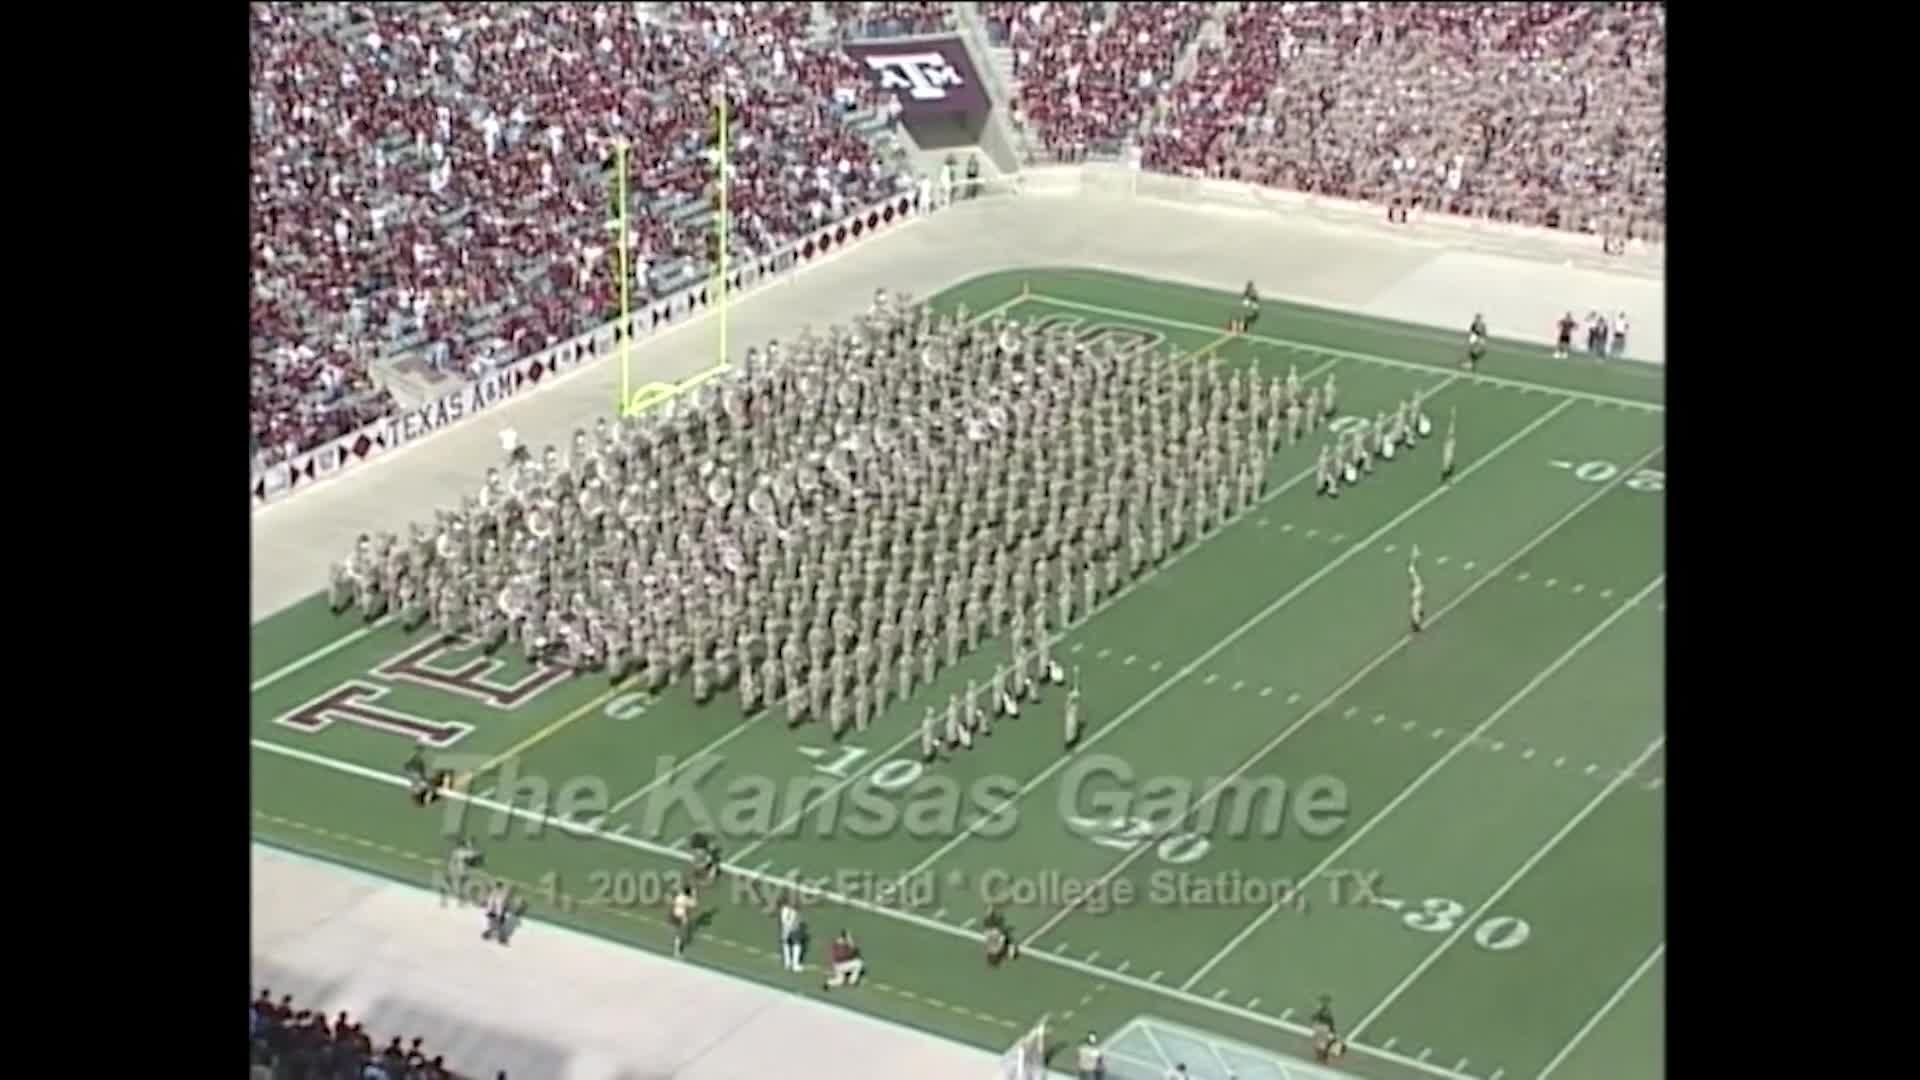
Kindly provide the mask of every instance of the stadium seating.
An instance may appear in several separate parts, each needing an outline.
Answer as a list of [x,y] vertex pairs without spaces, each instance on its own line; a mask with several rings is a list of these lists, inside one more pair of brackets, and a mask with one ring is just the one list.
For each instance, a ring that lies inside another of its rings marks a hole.
[[1142,150],[1145,169],[1236,179],[1290,189],[1521,223],[1645,238],[1657,234],[1664,220],[1664,17],[1658,4],[1595,5],[1578,3],[1357,5],[1286,3],[1241,5],[1225,26],[1225,47],[1200,46],[1195,73],[1175,87]]
[[[324,1013],[295,1008],[291,995],[284,995],[276,1002],[270,989],[263,989],[250,1003],[250,1056],[254,1080],[461,1080],[439,1057],[426,1054],[418,1037],[407,1043],[395,1036],[383,1047],[378,1047],[367,1033],[343,1011],[330,1021]],[[504,1072],[494,1080],[505,1080]]]
[[[837,41],[937,31],[953,24],[952,4],[884,2],[656,4],[255,4],[252,9],[252,424],[256,468],[285,458],[393,411],[369,374],[374,361],[406,355],[454,376],[473,377],[607,321],[618,296],[612,268],[610,129],[646,149],[629,166],[636,303],[704,277],[712,243],[710,89],[725,70],[734,90],[734,254],[765,252],[912,182],[870,139],[887,125],[846,123],[888,103]],[[1050,3],[979,3],[993,40],[1010,45],[1020,94],[1013,112],[1053,161],[1138,152],[1142,167],[1511,222],[1658,240],[1665,223],[1664,16],[1660,4]]]
[[704,275],[711,238],[711,90],[725,67],[733,80],[734,245],[738,255],[774,249],[840,209],[865,205],[909,183],[841,118],[876,99],[849,60],[809,41],[810,3],[653,5],[657,19],[635,19],[636,5],[337,4],[252,6],[252,427],[256,465],[268,464],[364,424],[392,407],[368,375],[373,361],[406,353],[457,376],[477,375],[605,322],[617,298],[610,261],[612,127],[651,152],[632,159],[630,185],[636,297],[660,295]]

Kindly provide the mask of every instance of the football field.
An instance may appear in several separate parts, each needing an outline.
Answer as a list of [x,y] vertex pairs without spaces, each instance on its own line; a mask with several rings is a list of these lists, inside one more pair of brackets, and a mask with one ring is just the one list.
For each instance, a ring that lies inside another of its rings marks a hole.
[[[1086,732],[1071,755],[1061,748],[1063,691],[1051,687],[976,746],[928,765],[917,754],[924,707],[988,679],[1006,650],[991,642],[863,731],[836,742],[817,724],[790,730],[781,711],[744,717],[730,695],[697,707],[682,684],[659,693],[523,663],[513,647],[486,658],[466,643],[331,614],[318,594],[252,628],[253,829],[258,839],[424,885],[434,884],[455,832],[475,836],[490,871],[515,883],[535,919],[564,923],[656,951],[670,948],[664,903],[695,829],[720,832],[726,878],[708,891],[689,960],[805,994],[822,994],[818,971],[784,973],[758,897],[802,889],[816,956],[842,927],[859,939],[871,978],[834,1001],[963,1041],[1004,1049],[1045,1014],[1058,1040],[1105,1039],[1117,1077],[1152,1077],[1179,1058],[1195,1077],[1276,1076],[1231,1047],[1303,1057],[1309,1016],[1325,994],[1353,1046],[1341,1069],[1375,1077],[1648,1077],[1663,1073],[1664,592],[1664,381],[1659,368],[1496,342],[1475,373],[1461,370],[1462,333],[1268,301],[1253,334],[1226,335],[1234,296],[1106,273],[1062,270],[991,274],[943,293],[937,304],[1063,323],[1088,339],[1112,334],[1186,362],[1338,380],[1339,427],[1423,392],[1436,431],[1332,500],[1312,492],[1320,433],[1276,454],[1262,501],[1117,592],[1062,633],[1055,654],[1080,682]],[[410,804],[399,771],[415,740],[471,778],[463,795],[428,810]],[[1024,954],[996,970],[983,964],[978,925],[990,896],[1001,904]],[[1428,626],[1408,633],[1408,559],[1418,545]],[[1440,483],[1440,434],[1458,416],[1457,469]]]

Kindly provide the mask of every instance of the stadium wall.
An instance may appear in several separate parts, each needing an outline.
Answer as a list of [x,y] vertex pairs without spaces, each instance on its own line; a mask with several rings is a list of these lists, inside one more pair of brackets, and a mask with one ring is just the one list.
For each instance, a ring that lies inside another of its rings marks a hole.
[[[1266,295],[1359,314],[1461,329],[1480,310],[1498,337],[1546,342],[1563,311],[1626,310],[1634,321],[1628,352],[1637,359],[1664,363],[1664,297],[1657,249],[1604,257],[1598,237],[1423,219],[1389,227],[1378,208],[1152,176],[1109,166],[1032,169],[996,184],[998,191],[936,210],[912,204],[890,221],[844,223],[800,243],[789,262],[745,285],[729,311],[729,344],[734,353],[801,328],[848,319],[869,305],[877,287],[927,296],[970,278],[1025,267],[1099,268],[1232,290],[1253,278]],[[573,353],[522,362],[520,375],[505,384],[465,388],[457,401],[388,421],[297,460],[298,478],[254,498],[252,618],[262,618],[312,593],[325,582],[328,564],[362,531],[402,529],[420,511],[476,487],[499,456],[498,430],[511,425],[528,445],[563,444],[573,430],[611,412],[620,378],[617,364],[593,363],[613,352],[611,325],[575,341]],[[637,384],[672,384],[713,369],[720,343],[713,309],[693,291],[638,313],[634,358]],[[358,454],[360,435],[382,445]],[[489,423],[467,422],[484,411]]]

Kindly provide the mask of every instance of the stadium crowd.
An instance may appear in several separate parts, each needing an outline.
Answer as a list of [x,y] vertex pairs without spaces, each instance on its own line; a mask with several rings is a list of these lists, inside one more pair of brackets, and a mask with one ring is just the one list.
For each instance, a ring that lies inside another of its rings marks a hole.
[[[362,1026],[342,1010],[331,1022],[322,1011],[295,1009],[292,995],[283,995],[276,1003],[270,989],[263,988],[250,1004],[250,1057],[255,1080],[460,1080],[439,1055],[429,1057],[422,1047],[423,1039],[416,1037],[406,1044],[397,1036],[380,1050]],[[494,1080],[508,1080],[504,1070]]]
[[807,227],[906,187],[911,182],[840,119],[877,101],[864,74],[843,54],[811,41],[809,3],[659,5],[643,20],[634,5],[414,4],[261,4],[252,5],[252,427],[256,465],[266,465],[366,423],[391,407],[368,375],[372,361],[406,352],[463,377],[518,359],[605,322],[618,295],[610,258],[614,134],[648,151],[631,158],[629,183],[635,296],[645,299],[701,277],[711,241],[712,87],[726,79],[732,116],[734,234],[739,255],[770,250],[803,234]]
[[1237,179],[1281,188],[1521,223],[1645,238],[1657,235],[1664,220],[1664,14],[1653,3],[1365,4],[1243,4],[1226,23],[1224,46],[1200,45],[1196,72],[1174,89],[1142,150],[1145,169]]
[[[769,250],[913,182],[843,118],[889,104],[837,40],[939,31],[952,23],[950,4],[883,1],[864,3],[647,4],[253,4],[252,429],[257,468],[364,425],[393,407],[369,375],[374,360],[408,354],[450,374],[471,378],[604,323],[617,299],[610,215],[614,135],[644,149],[629,165],[634,297],[642,302],[702,277],[712,251],[710,88],[725,80],[734,124],[732,204],[736,255]],[[1020,92],[1014,115],[1056,160],[1137,151],[1146,170],[1234,179],[1409,208],[1657,240],[1664,230],[1664,17],[1660,4],[1241,4],[1205,35],[1213,4],[981,3],[991,37],[1010,46]]]

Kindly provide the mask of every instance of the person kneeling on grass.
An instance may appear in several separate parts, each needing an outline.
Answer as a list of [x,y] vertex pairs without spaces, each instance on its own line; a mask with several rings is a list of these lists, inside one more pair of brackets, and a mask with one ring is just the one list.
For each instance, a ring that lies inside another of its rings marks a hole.
[[990,905],[983,921],[986,962],[995,968],[1002,962],[1018,955],[1018,950],[1012,941],[1010,927],[996,905]]
[[843,929],[833,940],[830,947],[829,977],[822,988],[830,991],[834,987],[857,985],[864,973],[864,962],[860,956],[859,949],[847,931]]

